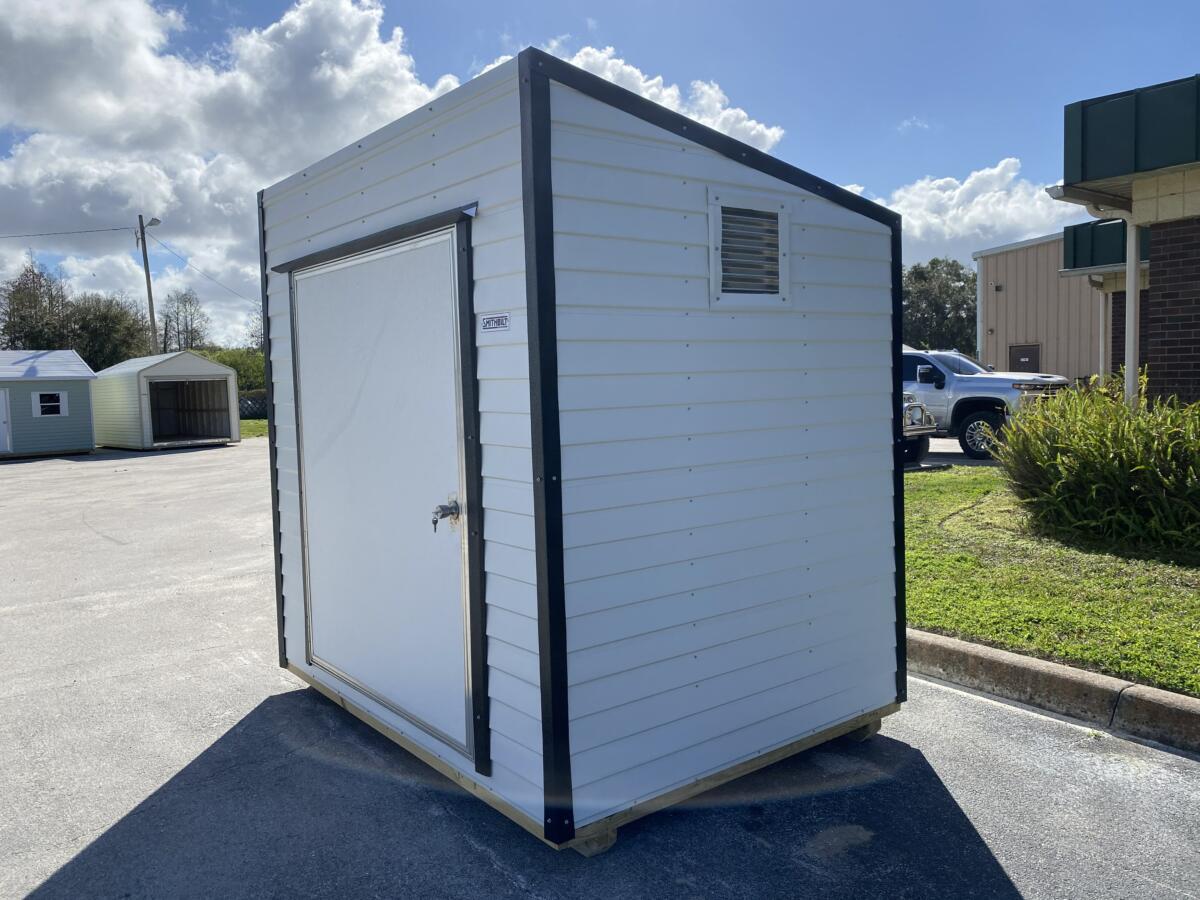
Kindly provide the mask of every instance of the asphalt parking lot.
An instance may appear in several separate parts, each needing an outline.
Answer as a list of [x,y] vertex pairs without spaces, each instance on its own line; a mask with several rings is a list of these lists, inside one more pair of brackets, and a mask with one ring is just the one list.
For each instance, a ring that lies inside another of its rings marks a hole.
[[613,850],[591,860],[547,848],[276,667],[266,442],[258,438],[232,447],[151,455],[113,453],[0,464],[0,839],[0,895],[7,897],[525,897],[1198,897],[1200,889],[1200,762],[938,684],[910,679],[911,701],[866,745],[834,742],[624,828]]

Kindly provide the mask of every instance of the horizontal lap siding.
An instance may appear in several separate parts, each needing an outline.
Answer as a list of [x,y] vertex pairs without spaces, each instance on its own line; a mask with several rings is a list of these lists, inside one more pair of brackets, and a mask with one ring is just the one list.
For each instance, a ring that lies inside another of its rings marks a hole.
[[[94,447],[91,395],[92,380],[44,380],[33,381],[0,381],[0,390],[8,390],[11,451],[12,455],[83,451],[91,451]],[[58,393],[66,396],[67,415],[63,416],[34,416],[34,395],[47,392]]]
[[[475,314],[504,310],[513,313],[509,332],[477,337],[481,422],[489,680],[494,775],[482,782],[538,820],[542,817],[540,720],[534,576],[528,370],[524,312],[525,296],[518,101],[514,67],[480,77],[455,93],[449,106],[438,100],[334,156],[268,190],[264,196],[268,266],[452,208],[478,202],[478,214],[472,224]],[[303,666],[303,601],[299,530],[299,502],[287,276],[270,273],[268,282],[270,335],[276,423],[287,646],[291,662]],[[378,715],[422,744],[430,741],[382,709]],[[475,779],[471,764],[442,747],[437,751]]]
[[[891,425],[891,269],[889,229],[560,86],[552,84],[554,219],[569,694],[575,813],[580,826],[894,700],[895,651]],[[708,187],[767,195],[788,206],[792,310],[709,310]],[[517,432],[498,415],[487,425],[496,436]],[[492,399],[498,413],[513,401],[497,388]],[[523,494],[504,499],[522,509]]]

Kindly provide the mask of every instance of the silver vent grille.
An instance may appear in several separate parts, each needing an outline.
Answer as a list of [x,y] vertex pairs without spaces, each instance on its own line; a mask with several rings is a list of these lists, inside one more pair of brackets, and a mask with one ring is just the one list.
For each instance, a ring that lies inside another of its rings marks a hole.
[[720,255],[721,269],[721,292],[726,293],[751,294],[776,294],[780,293],[779,224],[779,213],[745,208],[722,206]]

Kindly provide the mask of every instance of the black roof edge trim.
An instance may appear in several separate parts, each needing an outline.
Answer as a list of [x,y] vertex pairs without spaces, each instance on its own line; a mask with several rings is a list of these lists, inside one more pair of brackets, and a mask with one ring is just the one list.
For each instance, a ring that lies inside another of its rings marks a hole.
[[475,202],[435,214],[299,257],[271,268],[272,272],[284,274],[376,249],[380,247],[456,224],[463,219],[476,216],[479,203]]
[[731,159],[814,194],[889,227],[901,220],[898,213],[731,137],[540,50],[530,47],[519,53],[520,66],[542,73],[564,85]]

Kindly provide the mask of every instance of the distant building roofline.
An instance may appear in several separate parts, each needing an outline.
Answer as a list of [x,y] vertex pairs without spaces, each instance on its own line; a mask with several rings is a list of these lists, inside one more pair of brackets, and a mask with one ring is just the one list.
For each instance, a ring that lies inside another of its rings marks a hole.
[[973,252],[971,257],[975,259],[1027,247],[1063,239],[1062,231],[1041,236],[997,246]]

